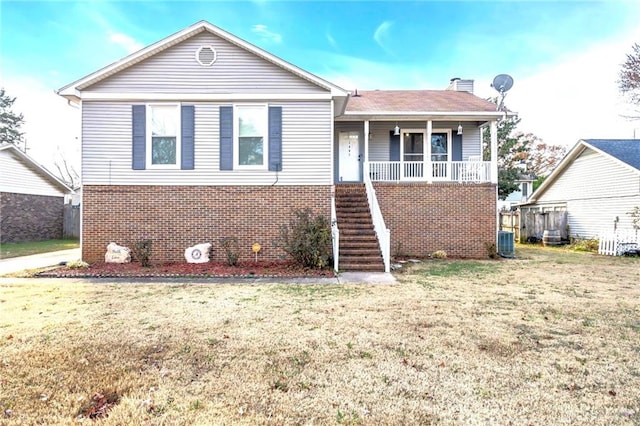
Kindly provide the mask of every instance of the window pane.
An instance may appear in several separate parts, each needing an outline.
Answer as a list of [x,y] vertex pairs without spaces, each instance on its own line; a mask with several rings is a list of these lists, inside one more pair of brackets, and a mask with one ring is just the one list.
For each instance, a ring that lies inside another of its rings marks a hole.
[[239,118],[239,136],[263,136],[266,132],[266,113],[264,107],[244,107],[238,108]]
[[264,165],[263,156],[263,137],[239,137],[239,165]]
[[176,137],[158,137],[154,136],[152,139],[152,164],[176,164]]
[[151,106],[151,126],[152,136],[177,136],[178,122],[177,107],[168,105],[166,106]]

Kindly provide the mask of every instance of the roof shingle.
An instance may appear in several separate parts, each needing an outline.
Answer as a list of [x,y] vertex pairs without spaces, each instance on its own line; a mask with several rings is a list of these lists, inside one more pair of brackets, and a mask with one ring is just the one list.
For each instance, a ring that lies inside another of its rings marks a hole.
[[354,113],[363,112],[496,112],[495,104],[470,93],[451,90],[376,90],[374,91],[359,91],[357,96],[352,95],[349,100],[345,111]]
[[640,139],[585,139],[584,142],[606,153],[631,166],[639,170],[640,170]]

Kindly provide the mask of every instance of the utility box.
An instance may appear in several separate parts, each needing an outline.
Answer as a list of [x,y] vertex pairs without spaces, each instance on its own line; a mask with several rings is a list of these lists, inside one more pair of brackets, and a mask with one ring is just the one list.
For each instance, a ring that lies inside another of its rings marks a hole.
[[497,253],[502,257],[511,258],[515,258],[515,253],[514,232],[500,231],[498,233],[498,246]]

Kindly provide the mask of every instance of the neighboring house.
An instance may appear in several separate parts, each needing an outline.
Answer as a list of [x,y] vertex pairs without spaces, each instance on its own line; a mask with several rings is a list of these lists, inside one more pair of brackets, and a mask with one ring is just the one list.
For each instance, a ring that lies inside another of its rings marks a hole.
[[[440,249],[458,257],[486,257],[486,244],[496,242],[497,146],[496,122],[505,115],[491,103],[473,95],[473,80],[453,79],[448,90],[364,91],[350,93],[208,23],[202,21],[60,89],[57,93],[82,107],[82,255],[88,262],[102,259],[108,242],[127,244],[145,238],[153,239],[153,260],[180,261],[186,246],[201,242],[213,242],[214,259],[224,260],[220,238],[237,236],[243,260],[253,259],[252,243],[260,243],[259,259],[278,259],[284,253],[273,244],[282,225],[289,223],[295,209],[306,208],[335,220],[334,237],[340,236],[340,269],[365,269],[367,261],[388,268],[390,253],[423,256]],[[490,126],[492,137],[492,161],[481,161],[481,127]],[[364,199],[365,209],[355,205]]]
[[537,178],[534,175],[522,173],[515,182],[518,186],[519,189],[511,193],[503,200],[498,200],[498,210],[510,210],[527,201],[533,192],[533,184]]
[[618,230],[633,230],[631,214],[634,207],[640,206],[640,139],[623,140],[611,139],[585,139],[578,142],[534,193],[527,203],[521,204],[521,210],[525,212],[566,211],[570,236],[580,238],[597,238],[600,233]]
[[0,243],[34,241],[63,238],[63,212],[65,195],[72,193],[72,189],[12,144],[1,144],[0,149]]

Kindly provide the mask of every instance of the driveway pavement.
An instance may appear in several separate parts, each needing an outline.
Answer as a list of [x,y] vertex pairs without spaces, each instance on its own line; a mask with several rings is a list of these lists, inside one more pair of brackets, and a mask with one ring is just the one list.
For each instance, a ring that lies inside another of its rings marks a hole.
[[81,255],[80,248],[38,254],[34,255],[18,257],[0,260],[0,275],[14,273],[29,269],[34,269],[58,265],[62,262],[67,262],[80,259]]

